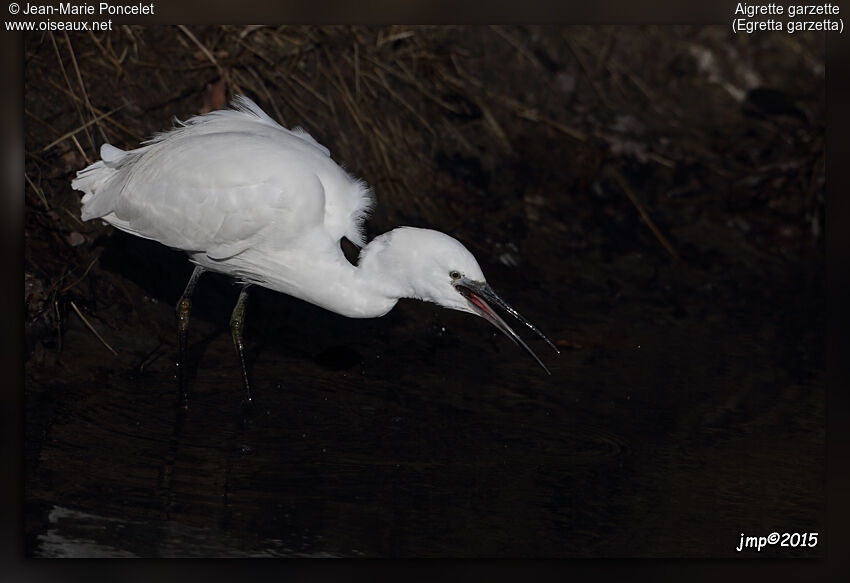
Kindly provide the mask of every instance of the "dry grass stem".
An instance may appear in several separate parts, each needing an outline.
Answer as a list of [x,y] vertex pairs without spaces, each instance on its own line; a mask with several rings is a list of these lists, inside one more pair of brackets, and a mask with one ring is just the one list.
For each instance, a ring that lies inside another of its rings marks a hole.
[[95,257],[89,264],[81,277],[76,280],[72,283],[63,288],[59,292],[60,294],[64,293],[68,291],[77,285],[84,280],[93,266],[97,261],[100,257]]
[[184,25],[177,25],[180,30],[195,44],[208,59],[213,64],[220,70],[223,69],[215,57],[205,45],[199,41],[199,39]]
[[379,85],[383,87],[394,100],[395,100],[411,113],[418,122],[434,136],[436,136],[436,132],[423,116],[414,108],[398,93],[394,90],[392,88],[387,81],[386,77],[382,71],[376,71],[377,74],[380,81]]
[[[124,132],[135,140],[140,142],[144,139],[129,128],[111,117],[108,114],[103,117],[103,119]],[[47,81],[55,88],[75,100],[79,100],[79,97],[70,92],[49,78]],[[97,115],[103,114],[102,110],[95,107],[92,108]]]
[[106,348],[116,356],[119,355],[102,337],[81,312],[76,305],[72,299],[69,303],[75,312],[81,319],[86,326]]
[[649,215],[647,210],[639,200],[617,168],[611,167],[610,169],[614,178],[637,210],[654,235],[671,256],[677,261],[681,260],[678,253],[656,225]]
[[[76,75],[80,90],[82,94],[84,102],[91,116],[95,116],[94,110],[90,101],[75,54],[69,35],[65,31],[65,37],[71,59]],[[104,142],[108,141],[106,134],[101,126],[97,124],[98,129]],[[96,124],[99,120],[95,120]]]
[[297,75],[293,73],[290,78],[307,91],[315,98],[324,105],[329,108],[332,108],[327,98],[321,95],[313,86],[302,79]]
[[[58,48],[58,44],[56,43],[55,36],[51,33],[49,36],[51,40],[57,59],[59,66],[68,89],[68,93],[73,93],[73,86],[62,61],[61,55]],[[85,101],[78,98],[73,101],[81,123],[85,124],[86,120],[80,107],[79,104]],[[86,128],[85,133],[91,147],[92,151],[97,151],[94,140]]]
[[[67,132],[43,148],[41,152],[45,152],[61,142],[75,135],[86,128],[109,116],[123,108],[125,106],[120,106],[110,111],[110,112],[99,115],[85,123],[81,126],[69,132]],[[108,142],[108,138],[104,138],[104,142]]]
[[48,203],[45,195],[42,189],[37,186],[30,178],[26,172],[24,175],[27,182],[30,186],[39,196],[46,211],[51,209]]
[[544,68],[532,52],[527,49],[524,44],[523,44],[503,29],[503,26],[491,25],[490,29],[507,42],[523,57],[533,66],[539,70]]
[[569,36],[565,35],[566,42],[570,50],[575,57],[585,77],[588,81],[595,94],[599,97],[600,101],[608,108],[612,108],[612,105],[605,94],[599,86],[594,75],[592,74],[579,50],[575,46]]
[[91,39],[100,50],[106,60],[111,63],[118,73],[120,78],[124,78],[131,82],[133,80],[126,75],[120,60],[115,56],[113,52],[107,50],[98,39],[94,32],[90,30],[88,35]]

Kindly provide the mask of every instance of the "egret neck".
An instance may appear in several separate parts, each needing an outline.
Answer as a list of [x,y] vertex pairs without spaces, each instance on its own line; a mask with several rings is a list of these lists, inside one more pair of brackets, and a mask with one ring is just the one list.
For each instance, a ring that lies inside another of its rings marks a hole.
[[213,271],[227,271],[243,282],[255,284],[293,296],[343,316],[354,318],[371,318],[383,316],[393,308],[401,297],[415,297],[411,286],[402,281],[404,273],[397,273],[385,261],[394,254],[385,254],[389,244],[385,235],[377,237],[361,250],[358,265],[352,265],[345,257],[341,248],[324,244],[320,237],[303,237],[301,244],[310,247],[310,253],[304,253],[293,247],[277,250],[251,248],[235,256],[222,260],[211,259],[204,253],[190,254],[193,262]]

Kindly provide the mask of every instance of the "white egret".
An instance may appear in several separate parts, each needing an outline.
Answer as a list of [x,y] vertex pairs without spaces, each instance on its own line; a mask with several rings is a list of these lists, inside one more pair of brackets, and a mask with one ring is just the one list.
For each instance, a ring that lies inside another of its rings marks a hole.
[[[399,227],[365,244],[362,224],[374,200],[365,182],[354,178],[332,160],[329,151],[302,129],[288,130],[273,120],[251,100],[238,95],[229,109],[196,116],[126,152],[106,143],[101,148],[101,160],[78,172],[71,186],[82,193],[82,220],[100,219],[124,231],[185,251],[196,267],[178,305],[178,380],[184,407],[187,403],[184,369],[191,298],[199,276],[206,270],[228,274],[243,284],[230,324],[249,400],[251,396],[243,351],[243,324],[248,287],[254,284],[287,294],[351,318],[380,317],[392,309],[400,298],[415,298],[483,317],[524,349],[549,373],[538,357],[493,309],[491,303],[512,315],[558,351],[545,335],[492,291],[474,257],[460,242],[442,232],[412,227]],[[346,259],[340,245],[343,236],[362,249],[356,267]]]

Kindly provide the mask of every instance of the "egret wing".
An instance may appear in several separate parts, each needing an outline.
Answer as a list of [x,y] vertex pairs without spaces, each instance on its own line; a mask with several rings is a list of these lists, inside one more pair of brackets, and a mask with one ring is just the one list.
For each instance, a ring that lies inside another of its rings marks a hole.
[[207,134],[176,142],[158,144],[129,154],[87,209],[88,215],[100,216],[117,227],[175,248],[191,251],[204,251],[218,257],[231,256],[267,238],[281,245],[304,229],[322,220],[325,203],[322,185],[314,173],[309,170],[311,160],[298,152],[269,151],[267,141],[247,134]]
[[361,246],[364,242],[362,223],[373,201],[367,185],[351,177],[330,158],[329,152],[301,128],[290,131],[279,125],[247,98],[236,98],[233,110],[218,111],[192,118],[175,129],[158,134],[143,147],[126,152],[107,144],[101,150],[102,159],[79,173],[72,185],[83,192],[83,220],[99,217],[121,229],[189,252],[203,252],[223,260],[258,244],[271,249],[283,249],[308,230],[321,228],[333,242],[344,236]]

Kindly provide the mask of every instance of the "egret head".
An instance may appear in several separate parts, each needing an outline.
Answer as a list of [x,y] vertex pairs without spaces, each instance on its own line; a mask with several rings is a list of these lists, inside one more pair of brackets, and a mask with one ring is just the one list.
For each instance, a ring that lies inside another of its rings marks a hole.
[[474,256],[457,240],[441,232],[403,226],[377,238],[365,250],[360,264],[379,263],[385,276],[395,281],[401,290],[400,295],[435,303],[447,308],[475,314],[487,320],[530,354],[545,371],[549,372],[537,356],[506,322],[494,311],[494,305],[518,320],[543,339],[558,353],[557,348],[544,334],[497,295],[487,283],[483,273]]

